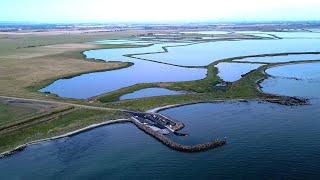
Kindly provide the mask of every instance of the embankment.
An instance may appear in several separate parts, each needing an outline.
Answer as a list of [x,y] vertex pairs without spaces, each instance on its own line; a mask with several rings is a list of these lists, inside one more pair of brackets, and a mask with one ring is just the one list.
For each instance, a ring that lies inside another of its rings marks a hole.
[[201,144],[193,145],[185,145],[179,144],[173,141],[164,135],[159,133],[155,131],[149,127],[141,123],[134,119],[132,119],[132,123],[134,124],[141,130],[153,137],[159,141],[163,144],[172,149],[178,151],[182,152],[186,152],[190,153],[206,151],[210,149],[216,148],[222,146],[226,144],[226,140],[215,140],[211,142]]

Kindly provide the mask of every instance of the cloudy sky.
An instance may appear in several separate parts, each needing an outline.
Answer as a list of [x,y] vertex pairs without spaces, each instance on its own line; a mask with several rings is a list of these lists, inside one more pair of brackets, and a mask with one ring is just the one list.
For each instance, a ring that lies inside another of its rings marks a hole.
[[284,20],[320,20],[320,14],[319,10],[320,4],[320,0],[0,0],[0,21],[18,21],[41,22],[182,22],[205,21],[261,21]]

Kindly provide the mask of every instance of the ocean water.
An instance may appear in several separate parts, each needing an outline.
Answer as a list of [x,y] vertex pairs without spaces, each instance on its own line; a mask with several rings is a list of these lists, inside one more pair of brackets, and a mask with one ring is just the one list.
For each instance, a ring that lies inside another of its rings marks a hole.
[[193,144],[205,142],[217,138],[227,138],[227,144],[222,147],[204,152],[191,154],[174,151],[144,133],[131,124],[119,124],[102,127],[72,137],[29,146],[25,151],[0,160],[0,166],[1,178],[7,179],[123,179],[127,178],[134,179],[204,179],[221,178],[225,179],[246,178],[252,179],[285,178],[317,178],[320,174],[319,152],[320,146],[317,142],[320,137],[319,129],[320,125],[319,101],[314,101],[312,106],[291,107],[268,103],[252,101],[253,102],[231,102],[189,105],[160,112],[185,122],[186,127],[183,131],[189,134],[189,136],[176,138],[177,141],[186,144]]

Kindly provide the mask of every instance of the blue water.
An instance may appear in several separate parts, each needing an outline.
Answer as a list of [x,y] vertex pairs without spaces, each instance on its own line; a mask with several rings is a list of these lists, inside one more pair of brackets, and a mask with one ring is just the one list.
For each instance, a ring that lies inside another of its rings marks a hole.
[[[193,144],[205,142],[218,138],[227,138],[227,145],[205,152],[191,154],[174,151],[168,148],[130,124],[119,124],[102,127],[68,138],[29,146],[26,150],[15,155],[0,160],[0,173],[2,179],[122,179],[128,178],[133,179],[317,179],[320,175],[320,157],[318,140],[320,139],[320,101],[318,92],[316,97],[311,98],[310,105],[292,107],[257,101],[242,102],[232,101],[217,103],[207,103],[184,106],[170,109],[160,112],[183,122],[186,126],[182,131],[190,135],[185,137],[171,137],[182,144]],[[319,83],[319,63],[280,66],[275,67],[266,71],[278,79],[289,79],[288,84],[274,83],[268,90],[286,89],[282,95],[291,95],[296,89],[290,87],[290,83],[302,81],[299,87],[302,96],[307,97],[313,94],[320,86],[311,88],[307,84],[311,81]]]
[[249,62],[274,63],[297,61],[312,60],[320,60],[320,54],[300,54],[298,55],[293,55],[275,56],[257,57],[246,58],[237,60],[234,61],[245,62]]
[[[95,50],[83,52],[89,58],[102,59],[108,61],[119,61],[132,62],[135,64],[128,68],[116,70],[84,74],[82,75],[67,79],[61,79],[40,90],[42,92],[49,92],[57,95],[61,97],[83,99],[89,98],[94,96],[113,91],[140,83],[165,82],[190,81],[205,78],[207,70],[204,68],[186,68],[151,62],[142,60],[139,60],[123,56],[124,54],[128,53],[161,51],[163,44],[157,44],[149,47],[139,48],[107,49]],[[168,43],[164,45],[180,45],[184,43]]]
[[262,89],[265,92],[273,94],[283,95],[304,97],[313,98],[320,98],[320,92],[319,94],[320,86],[320,62],[318,63],[312,63],[296,64],[280,66],[268,69],[266,73],[273,76],[265,80],[261,83]]
[[266,33],[276,35],[277,37],[284,38],[290,38],[294,39],[303,38],[311,38],[309,39],[316,38],[320,38],[320,33],[316,32],[302,32],[296,31],[298,32],[292,31],[290,32],[263,32]]
[[147,89],[142,89],[134,92],[132,93],[126,94],[120,97],[120,100],[133,99],[147,97],[160,96],[169,95],[173,95],[184,94],[185,92],[171,90],[163,88],[145,88]]
[[200,104],[181,107],[168,110],[161,112],[184,122],[187,126],[184,131],[191,135],[177,141],[187,144],[203,142],[217,138],[227,137],[228,144],[220,148],[200,153],[190,154],[173,151],[139,130],[131,124],[122,124],[107,126],[83,133],[73,137],[30,146],[24,151],[13,156],[0,160],[0,171],[2,179],[87,179],[138,179],[210,179],[225,178],[232,179],[239,178],[260,179],[317,178],[320,174],[319,152],[320,146],[317,142],[320,137],[319,129],[320,125],[320,102],[313,102],[313,106],[290,107],[267,103],[263,103],[255,102],[231,102],[212,104]]
[[267,33],[260,31],[237,31],[234,33],[239,34],[243,34],[256,36],[260,37],[269,38],[273,38],[275,37],[271,35],[274,35],[271,33]]
[[253,55],[263,54],[297,52],[309,52],[320,51],[320,39],[280,39],[278,40],[252,40],[230,41],[220,41],[214,42],[202,43],[186,46],[174,47],[168,48],[169,52],[167,53],[162,53],[141,55],[137,55],[137,57],[159,61],[174,64],[190,66],[202,66],[207,65],[215,61],[222,59],[234,57]]
[[238,80],[241,79],[242,76],[240,75],[243,75],[249,72],[258,68],[264,64],[258,64],[240,63],[230,63],[224,62],[216,65],[215,67],[217,67],[219,72],[218,75],[221,79],[227,82],[233,82]]

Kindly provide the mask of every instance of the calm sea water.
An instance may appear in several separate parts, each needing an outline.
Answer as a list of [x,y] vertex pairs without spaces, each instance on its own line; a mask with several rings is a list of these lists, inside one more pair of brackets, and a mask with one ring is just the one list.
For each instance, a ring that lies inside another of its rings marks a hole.
[[168,110],[161,112],[184,122],[187,126],[184,132],[188,132],[190,136],[176,140],[186,144],[193,144],[227,136],[228,144],[220,148],[200,153],[189,154],[173,151],[139,130],[131,124],[121,124],[102,127],[73,137],[34,145],[29,147],[24,151],[13,156],[0,160],[0,170],[2,179],[123,179],[127,178],[134,179],[183,179],[242,178],[317,178],[320,174],[319,152],[320,146],[317,142],[320,137],[319,129],[320,125],[319,101],[314,101],[312,106],[290,107],[267,103],[251,102],[231,102],[212,104],[200,104],[181,107]]

